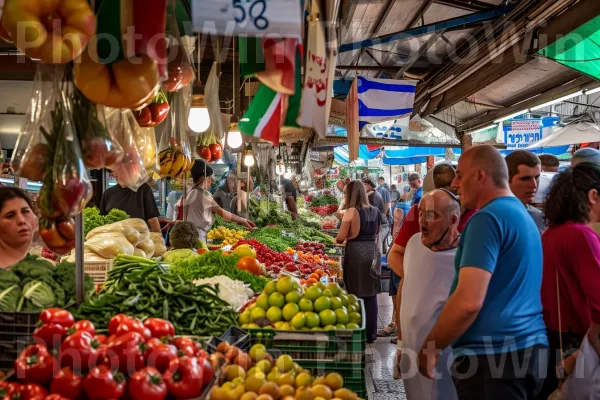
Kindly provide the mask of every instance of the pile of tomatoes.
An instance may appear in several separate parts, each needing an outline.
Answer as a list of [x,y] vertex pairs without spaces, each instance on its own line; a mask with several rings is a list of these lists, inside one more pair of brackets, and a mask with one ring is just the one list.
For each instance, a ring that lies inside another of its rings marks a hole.
[[198,343],[187,337],[175,337],[175,329],[169,321],[150,317],[143,322],[120,313],[110,320],[108,327],[109,336],[97,334],[91,321],[76,321],[68,311],[60,309],[46,309],[40,315],[41,326],[33,333],[36,344],[27,346],[15,361],[14,367],[19,383],[0,382],[0,396],[4,399],[34,400],[43,399],[53,400],[86,398],[93,400],[126,398],[136,400],[190,399],[200,397],[215,374],[209,356]]
[[243,244],[247,244],[251,246],[255,249],[256,253],[256,257],[260,263],[264,264],[268,267],[272,265],[278,265],[282,266],[289,262],[294,262],[293,258],[291,255],[284,252],[278,252],[271,249],[264,244],[254,239],[242,239],[244,240],[239,240],[233,248],[234,249]]

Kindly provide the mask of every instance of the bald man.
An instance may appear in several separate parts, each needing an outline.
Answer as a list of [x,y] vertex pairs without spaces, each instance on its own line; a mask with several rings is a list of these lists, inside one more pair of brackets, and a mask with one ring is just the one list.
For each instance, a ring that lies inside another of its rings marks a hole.
[[399,367],[408,399],[431,400],[450,400],[458,399],[449,369],[449,361],[452,356],[450,347],[445,348],[435,368],[439,373],[436,380],[430,380],[417,372],[416,357],[428,333],[435,323],[446,300],[454,279],[454,260],[460,236],[458,228],[460,220],[461,209],[458,198],[450,190],[440,189],[425,194],[419,204],[419,222],[422,232],[416,234],[409,240],[405,251],[404,284],[401,303],[400,324],[402,335],[402,355]]
[[455,357],[453,376],[459,400],[492,398],[505,399],[534,399],[541,388],[546,369],[545,360],[547,356],[548,346],[540,296],[542,271],[542,248],[538,229],[522,204],[509,189],[507,165],[499,152],[491,146],[476,146],[463,154],[459,161],[453,186],[458,192],[464,208],[480,209],[470,220],[462,234],[455,258],[456,272],[450,295],[436,323],[425,340],[419,356],[419,371],[427,377],[435,378],[434,368],[441,351],[452,344]]

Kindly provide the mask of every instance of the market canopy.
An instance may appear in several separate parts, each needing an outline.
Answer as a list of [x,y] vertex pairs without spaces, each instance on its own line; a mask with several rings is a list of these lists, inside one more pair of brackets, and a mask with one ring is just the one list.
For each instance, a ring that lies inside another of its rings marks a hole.
[[561,146],[567,146],[575,144],[592,142],[596,142],[600,141],[600,127],[596,124],[588,122],[581,122],[577,123],[571,124],[557,130],[552,134],[528,147],[527,150],[534,149],[544,148],[544,150],[551,150],[545,148]]

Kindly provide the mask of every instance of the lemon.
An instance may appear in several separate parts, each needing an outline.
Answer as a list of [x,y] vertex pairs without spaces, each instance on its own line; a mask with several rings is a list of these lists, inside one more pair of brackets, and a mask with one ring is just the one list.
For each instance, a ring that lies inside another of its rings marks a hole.
[[264,309],[262,308],[255,308],[251,313],[251,320],[254,321],[258,320],[259,319],[264,318],[266,317],[266,313]]
[[295,315],[299,313],[299,308],[297,304],[293,303],[289,303],[284,306],[282,312],[284,320],[289,321],[291,321]]
[[290,355],[284,354],[279,357],[276,361],[276,366],[278,370],[285,373],[288,372],[293,369],[294,364],[293,360]]
[[281,322],[282,318],[282,312],[280,308],[278,307],[272,306],[267,310],[266,314],[266,318],[273,323]]

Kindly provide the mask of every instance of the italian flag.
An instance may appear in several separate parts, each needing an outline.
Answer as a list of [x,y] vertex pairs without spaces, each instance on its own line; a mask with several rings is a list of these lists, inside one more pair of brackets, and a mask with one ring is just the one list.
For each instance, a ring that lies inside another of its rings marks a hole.
[[301,62],[303,49],[301,43],[293,50],[296,52],[295,59],[295,71],[294,94],[291,96],[274,90],[262,83],[260,83],[258,90],[248,109],[238,124],[241,133],[268,141],[273,143],[276,147],[279,143],[280,131],[282,126],[295,127],[300,127],[296,122],[300,108],[301,92]]

